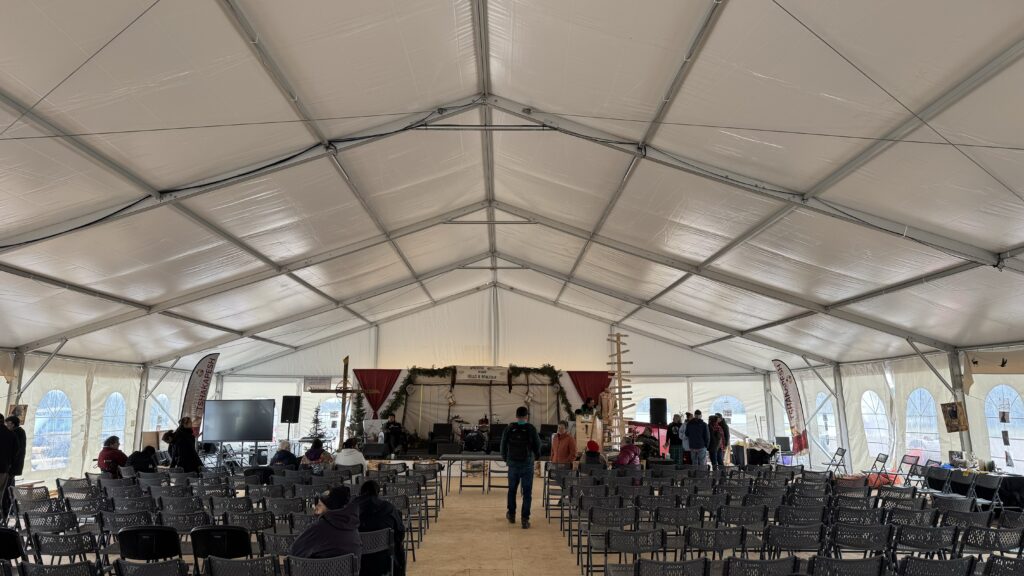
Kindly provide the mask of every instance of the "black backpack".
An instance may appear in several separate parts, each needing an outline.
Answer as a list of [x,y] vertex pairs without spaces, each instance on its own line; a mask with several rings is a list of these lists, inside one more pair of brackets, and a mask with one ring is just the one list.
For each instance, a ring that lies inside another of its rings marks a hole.
[[531,436],[528,425],[520,425],[517,423],[509,426],[507,440],[507,452],[509,460],[524,461],[528,459],[531,453],[531,448],[530,444]]

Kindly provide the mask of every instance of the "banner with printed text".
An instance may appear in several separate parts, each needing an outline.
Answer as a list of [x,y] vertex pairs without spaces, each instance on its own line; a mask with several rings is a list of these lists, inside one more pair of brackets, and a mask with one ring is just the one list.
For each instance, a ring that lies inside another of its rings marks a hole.
[[191,417],[193,430],[198,436],[204,414],[206,401],[214,374],[216,363],[219,357],[219,353],[213,353],[202,358],[193,369],[185,391],[181,417]]
[[807,453],[809,449],[807,428],[798,385],[789,367],[782,360],[772,360],[773,365],[778,376],[783,390],[783,399],[790,425],[792,440],[792,451],[794,455],[801,455]]

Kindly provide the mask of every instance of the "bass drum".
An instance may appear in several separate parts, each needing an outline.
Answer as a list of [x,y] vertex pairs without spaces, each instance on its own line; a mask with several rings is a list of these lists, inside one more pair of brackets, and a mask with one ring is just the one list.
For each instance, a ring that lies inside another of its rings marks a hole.
[[478,431],[473,430],[465,433],[463,440],[463,451],[468,452],[483,452],[486,448],[486,439],[484,435]]

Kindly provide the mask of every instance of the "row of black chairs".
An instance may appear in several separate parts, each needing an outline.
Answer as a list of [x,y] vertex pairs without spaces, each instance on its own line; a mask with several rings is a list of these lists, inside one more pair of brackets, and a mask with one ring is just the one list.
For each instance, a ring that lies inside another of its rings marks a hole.
[[[861,559],[841,559],[819,556],[813,556],[803,561],[794,555],[770,560],[729,558],[723,563],[723,576],[790,576],[794,574],[806,574],[810,576],[882,576],[887,573],[887,566],[882,557],[872,557]],[[1002,557],[990,557],[985,563],[974,557],[949,560],[938,560],[909,557],[900,561],[895,571],[896,576],[970,576],[974,574],[977,566],[983,566],[983,575],[988,576],[1019,576],[1024,570],[1024,560],[1011,559]],[[640,558],[628,564],[605,564],[605,576],[711,576],[711,562],[706,557],[682,561],[668,561]],[[628,556],[634,552],[626,550],[621,555]],[[801,565],[807,568],[801,572]]]

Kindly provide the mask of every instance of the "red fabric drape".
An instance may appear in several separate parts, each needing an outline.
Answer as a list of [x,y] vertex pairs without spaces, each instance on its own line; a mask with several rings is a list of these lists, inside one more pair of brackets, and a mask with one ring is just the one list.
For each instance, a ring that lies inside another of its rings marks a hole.
[[378,411],[391,392],[402,370],[392,369],[355,369],[353,371],[359,383],[360,387],[372,410],[372,418],[377,419]]
[[588,398],[592,398],[597,401],[600,393],[607,389],[610,384],[611,378],[611,374],[605,371],[567,371],[574,385],[582,400],[584,401]]

